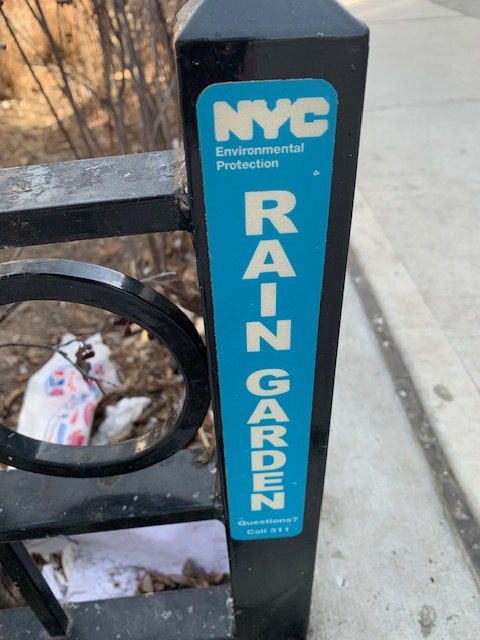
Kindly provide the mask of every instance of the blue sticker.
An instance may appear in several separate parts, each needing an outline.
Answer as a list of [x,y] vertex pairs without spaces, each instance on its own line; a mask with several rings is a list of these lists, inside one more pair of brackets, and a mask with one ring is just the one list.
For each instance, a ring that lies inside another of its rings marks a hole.
[[323,80],[307,79],[226,83],[209,86],[199,98],[197,107],[214,312],[230,529],[233,539],[244,540],[292,537],[302,533],[303,523],[318,329],[328,222],[338,96],[332,85]]

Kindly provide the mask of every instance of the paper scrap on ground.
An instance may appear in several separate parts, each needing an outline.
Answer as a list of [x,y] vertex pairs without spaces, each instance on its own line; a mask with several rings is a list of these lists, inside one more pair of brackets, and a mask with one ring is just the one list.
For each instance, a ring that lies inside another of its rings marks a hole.
[[128,398],[123,398],[114,405],[110,405],[106,407],[105,412],[106,416],[91,439],[91,445],[104,445],[117,443],[131,437],[133,428],[134,422],[139,419],[146,407],[151,403],[151,399],[147,397],[130,397]]
[[[191,559],[209,573],[230,573],[224,525],[217,521],[204,522],[188,523],[78,535],[63,541],[62,566],[67,579],[49,563],[43,567],[42,573],[57,597],[64,602],[79,602],[137,595],[139,581],[146,571],[157,571],[164,574],[181,574],[186,560]],[[38,545],[34,550],[38,553],[40,549]]]
[[[229,573],[229,568],[225,529],[219,521],[206,521],[95,533],[28,542],[30,552],[42,555],[47,562],[42,569],[42,573],[57,598],[64,602],[79,602],[131,596],[137,594],[139,581],[146,572],[155,571],[164,574],[181,574],[186,560],[192,560],[208,573]],[[119,384],[116,369],[110,358],[111,351],[103,342],[100,334],[96,334],[84,342],[91,344],[95,355],[89,359],[91,377],[101,380],[101,389],[94,379],[86,381],[79,370],[58,352],[29,380],[20,416],[17,431],[32,438],[60,444],[85,445],[89,443],[94,414],[103,392],[113,391]],[[111,444],[129,437],[134,423],[152,400],[144,397],[122,399],[114,405],[106,407],[106,416],[90,443],[96,445]],[[75,363],[78,350],[83,344],[71,334],[65,334],[59,347]],[[53,554],[61,557],[61,563],[50,561]]]

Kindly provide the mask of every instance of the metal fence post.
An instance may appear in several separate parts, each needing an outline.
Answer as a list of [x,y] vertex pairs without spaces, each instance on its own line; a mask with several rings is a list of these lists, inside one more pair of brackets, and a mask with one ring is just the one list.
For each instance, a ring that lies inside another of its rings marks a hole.
[[200,282],[204,299],[220,468],[226,505],[237,635],[240,640],[288,640],[306,638],[325,468],[338,338],[354,188],[368,48],[368,29],[332,0],[235,0],[196,0],[186,5],[182,29],[176,41],[189,189]]
[[64,611],[52,592],[37,566],[22,542],[0,543],[0,563],[9,574],[19,588],[32,610],[45,628],[50,636],[63,638],[67,633],[69,621]]

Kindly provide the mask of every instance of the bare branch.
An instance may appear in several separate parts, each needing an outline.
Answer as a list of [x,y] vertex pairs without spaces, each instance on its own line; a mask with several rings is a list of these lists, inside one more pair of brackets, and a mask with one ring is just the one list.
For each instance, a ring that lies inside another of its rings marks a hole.
[[0,14],[4,20],[8,30],[19,52],[38,88],[45,100],[60,130],[64,136],[70,148],[76,159],[82,157],[74,144],[70,135],[61,120],[57,112],[38,77],[33,68],[21,44],[16,35],[15,31],[0,4]]
[[68,353],[62,350],[62,348],[74,342],[78,342],[85,348],[89,346],[82,340],[77,339],[73,339],[58,346],[24,342],[1,343],[0,348],[14,348],[18,347],[23,348],[35,348],[48,351],[52,353],[56,353],[63,357],[66,361],[82,375],[82,377],[86,382],[91,381],[95,382],[103,395],[105,395],[105,391],[102,385],[107,384],[113,387],[117,387],[119,386],[107,380],[91,375],[84,366],[74,361],[69,357]]
[[47,37],[58,68],[62,78],[64,92],[71,106],[79,128],[80,134],[90,155],[94,155],[94,148],[97,154],[101,155],[101,148],[95,135],[88,125],[73,95],[58,46],[53,36],[39,0],[34,0],[38,13],[36,13],[28,0],[24,0],[31,13]]

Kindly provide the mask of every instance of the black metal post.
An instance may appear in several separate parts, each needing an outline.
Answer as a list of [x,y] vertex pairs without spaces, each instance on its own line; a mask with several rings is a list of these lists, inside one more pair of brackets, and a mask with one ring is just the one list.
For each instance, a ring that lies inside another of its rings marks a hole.
[[17,585],[31,609],[45,628],[51,637],[64,637],[67,633],[69,622],[68,618],[23,544],[18,542],[0,544],[0,563]]
[[368,29],[332,0],[205,0],[193,1],[184,8],[183,30],[176,39],[187,168],[200,282],[204,299],[220,468],[227,511],[234,605],[238,640],[298,640],[306,638],[326,459],[339,329],[352,208],[368,48]]

